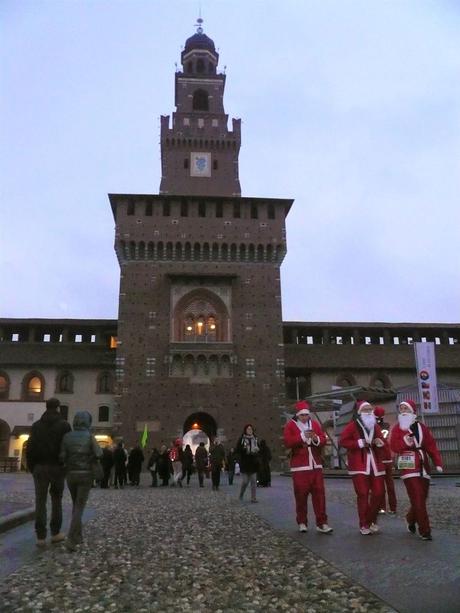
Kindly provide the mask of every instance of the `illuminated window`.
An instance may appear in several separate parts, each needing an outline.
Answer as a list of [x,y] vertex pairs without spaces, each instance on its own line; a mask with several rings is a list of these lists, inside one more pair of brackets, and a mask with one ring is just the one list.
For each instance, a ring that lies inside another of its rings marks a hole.
[[26,400],[43,400],[44,396],[45,387],[44,380],[40,373],[32,372],[27,374],[23,380],[23,398]]
[[9,392],[9,382],[8,378],[4,375],[0,375],[0,398],[4,399],[8,398]]
[[109,345],[111,349],[116,349],[117,347],[117,337],[115,336],[111,336],[110,339],[110,345]]

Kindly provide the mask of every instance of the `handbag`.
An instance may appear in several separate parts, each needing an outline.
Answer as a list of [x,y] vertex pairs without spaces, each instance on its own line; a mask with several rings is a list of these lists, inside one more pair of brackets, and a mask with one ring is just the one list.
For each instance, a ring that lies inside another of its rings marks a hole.
[[92,463],[92,475],[94,480],[96,481],[100,481],[103,479],[104,475],[102,466],[99,460],[100,459],[95,459]]

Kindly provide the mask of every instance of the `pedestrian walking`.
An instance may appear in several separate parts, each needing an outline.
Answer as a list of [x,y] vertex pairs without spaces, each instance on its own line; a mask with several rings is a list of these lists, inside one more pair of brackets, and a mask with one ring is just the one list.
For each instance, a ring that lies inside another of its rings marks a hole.
[[[389,445],[385,445],[382,449],[382,462],[384,465],[385,470],[384,481],[384,488],[385,490],[383,495],[380,513],[386,513],[390,515],[395,515],[397,508],[397,501],[393,475],[393,460],[391,450]],[[374,409],[374,413],[377,423],[383,431],[385,411],[383,407],[376,406]]]
[[220,480],[222,469],[224,465],[225,461],[225,451],[223,446],[217,438],[216,438],[211,445],[209,457],[211,470],[212,487],[213,491],[218,491],[220,484]]
[[172,473],[172,467],[169,455],[169,451],[164,443],[160,448],[159,456],[157,462],[157,469],[158,475],[161,481],[161,487],[167,487],[169,483],[170,476]]
[[443,473],[442,459],[431,431],[426,425],[417,420],[415,400],[406,400],[399,404],[398,423],[393,427],[390,437],[390,444],[392,451],[398,455],[398,467],[401,472],[401,476],[407,491],[410,502],[410,507],[406,517],[408,531],[415,535],[418,526],[419,535],[424,541],[432,540],[431,529],[426,506],[429,490],[430,478],[430,470],[429,457],[434,464],[438,473]]
[[193,472],[193,465],[194,459],[192,449],[188,443],[183,451],[182,462],[182,472],[181,481],[183,481],[185,477],[187,486],[190,484],[190,479]]
[[130,452],[128,459],[128,465],[130,466],[131,474],[131,484],[134,486],[140,486],[140,476],[144,459],[144,455],[139,445],[136,445]]
[[33,476],[35,491],[35,521],[36,543],[38,547],[46,546],[47,528],[47,504],[48,490],[51,498],[51,513],[50,524],[51,542],[56,543],[64,540],[65,536],[61,533],[62,519],[62,498],[64,487],[65,472],[59,458],[60,449],[63,436],[71,429],[67,421],[63,419],[59,412],[60,401],[56,398],[51,398],[46,401],[46,409],[40,419],[32,424],[31,432],[28,441],[26,453],[28,467]]
[[228,476],[228,484],[232,486],[234,478],[235,473],[236,455],[234,449],[235,448],[231,448],[226,457],[226,468]]
[[270,462],[272,458],[271,452],[265,440],[263,438],[260,442],[260,450],[259,469],[257,475],[257,483],[259,487],[271,487],[271,475]]
[[149,458],[148,462],[147,467],[150,472],[152,480],[151,487],[158,487],[158,461],[160,453],[157,448],[154,448]]
[[114,467],[114,489],[119,489],[117,488],[123,489],[127,481],[127,471],[126,467],[127,461],[127,453],[124,447],[123,441],[120,440],[117,445],[113,453]]
[[384,481],[385,469],[382,460],[386,443],[380,428],[376,422],[373,406],[368,401],[357,401],[357,413],[355,417],[344,429],[340,438],[339,445],[347,449],[348,467],[348,472],[352,477],[354,488],[356,492],[360,531],[361,535],[371,535],[381,531],[377,525],[377,516],[384,492]]
[[102,451],[95,438],[89,430],[92,422],[91,414],[87,411],[80,411],[75,414],[73,422],[73,431],[66,433],[62,440],[60,458],[66,469],[66,479],[73,503],[72,512],[72,517],[66,541],[66,546],[69,551],[75,551],[78,545],[83,542],[82,525],[82,515],[87,502],[93,481],[94,465],[102,456]]
[[290,463],[296,507],[296,519],[300,532],[306,533],[308,529],[307,513],[308,509],[308,497],[311,493],[314,513],[315,514],[317,531],[324,534],[331,534],[333,530],[328,524],[325,495],[321,450],[326,443],[326,437],[318,421],[312,419],[310,415],[310,404],[305,401],[300,401],[295,404],[295,418],[288,421],[284,429],[284,443],[290,453]]
[[198,447],[195,452],[195,464],[198,475],[199,485],[200,487],[204,487],[204,475],[208,467],[208,453],[205,446],[204,442],[200,442]]
[[236,448],[236,452],[238,459],[242,476],[242,482],[239,497],[242,500],[247,487],[250,483],[251,497],[251,503],[257,503],[256,492],[257,484],[256,480],[259,463],[260,450],[259,443],[254,431],[252,424],[246,424],[243,429],[243,433],[237,443]]
[[101,464],[103,471],[103,477],[100,483],[100,487],[104,489],[109,487],[110,474],[114,463],[113,456],[113,451],[110,446],[107,446],[102,449],[102,453]]
[[183,455],[182,444],[182,440],[178,438],[173,442],[169,452],[169,457],[172,465],[173,475],[173,481],[171,486],[179,485],[177,486],[182,487],[182,475],[183,471],[182,462]]

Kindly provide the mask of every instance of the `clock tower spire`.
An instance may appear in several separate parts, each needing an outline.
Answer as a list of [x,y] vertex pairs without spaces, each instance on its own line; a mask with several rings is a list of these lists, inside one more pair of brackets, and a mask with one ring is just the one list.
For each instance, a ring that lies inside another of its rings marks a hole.
[[225,112],[223,100],[226,78],[225,74],[217,71],[219,57],[212,39],[205,34],[202,27],[203,19],[198,17],[196,33],[186,40],[184,49],[181,54],[182,71],[177,71],[175,75],[175,102],[176,110],[172,116],[172,126],[169,116],[161,116],[161,155],[162,175],[159,193],[167,195],[218,196],[241,196],[238,169],[238,158],[241,141],[241,119],[232,119],[232,130],[228,130],[228,116]]

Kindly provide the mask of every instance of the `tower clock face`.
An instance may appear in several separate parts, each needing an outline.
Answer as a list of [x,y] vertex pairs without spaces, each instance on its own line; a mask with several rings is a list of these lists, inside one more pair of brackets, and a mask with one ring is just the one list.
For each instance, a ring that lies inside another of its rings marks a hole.
[[211,152],[191,152],[190,175],[193,177],[211,177]]

